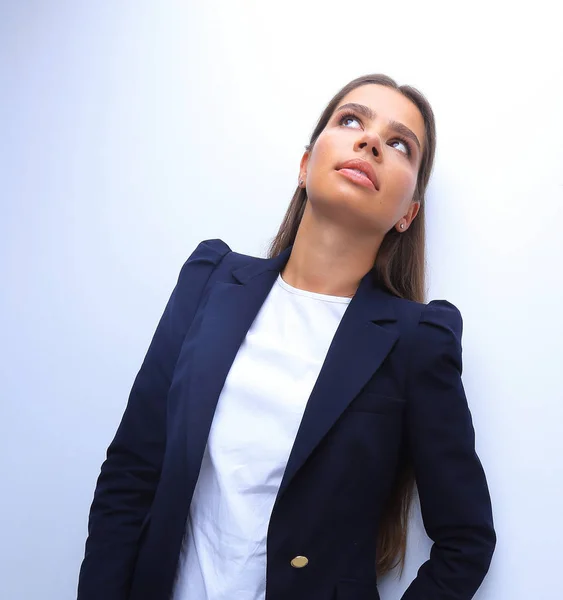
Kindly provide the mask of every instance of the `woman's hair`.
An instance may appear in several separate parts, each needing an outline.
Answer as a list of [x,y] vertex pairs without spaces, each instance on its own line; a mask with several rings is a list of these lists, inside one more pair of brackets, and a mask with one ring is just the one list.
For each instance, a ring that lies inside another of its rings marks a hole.
[[[393,226],[386,234],[379,248],[374,265],[377,278],[391,293],[399,297],[420,302],[425,302],[425,193],[429,181],[434,159],[436,142],[435,120],[431,106],[422,93],[408,85],[399,86],[394,80],[384,74],[372,74],[358,77],[343,87],[329,102],[318,121],[306,149],[312,151],[314,144],[343,98],[355,88],[369,84],[384,85],[400,92],[417,106],[424,120],[426,141],[418,174],[413,200],[420,202],[419,212],[406,231],[400,234]],[[394,485],[388,499],[388,503],[382,517],[377,542],[377,574],[382,575],[400,564],[402,573],[405,562],[408,518],[416,485],[412,465],[403,448]],[[307,201],[306,188],[297,187],[279,229],[268,250],[268,258],[274,257],[294,243]]]

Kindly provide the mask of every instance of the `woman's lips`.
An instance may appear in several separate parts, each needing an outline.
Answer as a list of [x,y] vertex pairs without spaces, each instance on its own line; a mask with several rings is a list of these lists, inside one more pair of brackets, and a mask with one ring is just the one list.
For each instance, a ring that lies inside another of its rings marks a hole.
[[375,187],[371,180],[364,174],[357,171],[353,169],[347,168],[341,168],[336,171],[340,173],[345,177],[351,181],[375,191]]

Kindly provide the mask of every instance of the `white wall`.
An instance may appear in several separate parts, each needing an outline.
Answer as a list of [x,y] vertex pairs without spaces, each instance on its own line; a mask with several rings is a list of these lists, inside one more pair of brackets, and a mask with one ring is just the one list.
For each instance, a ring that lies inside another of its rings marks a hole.
[[[140,0],[56,1],[0,1],[0,242],[1,246],[0,467],[0,597],[7,600],[73,599],[86,531],[87,514],[99,468],[156,325],[185,258],[202,238],[221,237],[238,251],[261,255],[275,232],[296,184],[300,155],[321,109],[339,87],[360,74],[382,72],[424,91],[438,116],[438,151],[428,198],[429,228],[430,298],[446,298],[458,305],[464,316],[464,379],[476,427],[478,451],[488,473],[499,540],[490,573],[476,597],[495,600],[554,599],[560,590],[563,465],[562,407],[563,189],[562,37],[550,2],[519,3],[339,2],[299,2]],[[381,586],[383,600],[398,599],[428,554],[429,544],[416,511],[409,545],[408,568],[402,580],[386,579]]]

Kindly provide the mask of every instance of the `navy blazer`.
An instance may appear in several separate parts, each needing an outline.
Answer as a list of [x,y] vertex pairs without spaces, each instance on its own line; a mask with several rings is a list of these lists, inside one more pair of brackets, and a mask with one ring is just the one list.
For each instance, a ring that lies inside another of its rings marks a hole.
[[[267,538],[266,600],[377,600],[376,543],[380,518],[396,475],[400,452],[406,448],[414,468],[424,525],[433,543],[429,560],[424,563],[403,596],[403,600],[470,600],[488,571],[496,541],[490,498],[484,470],[475,450],[473,425],[461,378],[462,319],[457,307],[442,299],[425,304],[398,298],[384,290],[372,269],[363,278],[340,323],[306,407],[272,511]],[[234,253],[224,241],[216,239],[201,242],[184,264],[133,385],[124,415],[102,466],[90,512],[85,554],[79,575],[78,600],[165,600],[171,597],[189,509],[218,398],[237,351],[274,282],[290,256],[291,246],[271,260]],[[295,568],[290,563],[296,555],[309,558],[306,567]]]

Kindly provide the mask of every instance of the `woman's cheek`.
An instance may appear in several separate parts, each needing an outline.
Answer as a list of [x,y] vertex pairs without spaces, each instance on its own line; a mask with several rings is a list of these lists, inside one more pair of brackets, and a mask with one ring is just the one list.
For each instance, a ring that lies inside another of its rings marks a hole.
[[404,201],[412,199],[416,183],[416,179],[411,172],[405,169],[397,169],[393,174],[392,172],[388,178],[389,187],[391,188],[393,197],[396,201],[400,203]]

